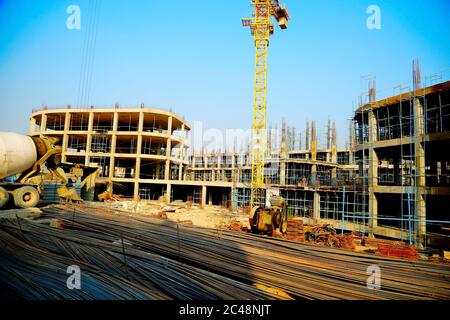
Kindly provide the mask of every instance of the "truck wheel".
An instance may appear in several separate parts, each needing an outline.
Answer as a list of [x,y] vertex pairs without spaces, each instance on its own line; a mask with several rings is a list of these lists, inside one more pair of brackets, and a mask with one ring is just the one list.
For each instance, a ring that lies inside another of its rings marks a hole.
[[40,198],[39,192],[34,188],[29,186],[26,186],[15,190],[14,195],[14,201],[16,206],[23,209],[35,207],[39,202]]
[[4,208],[8,203],[9,201],[9,194],[7,190],[5,188],[1,187],[0,188],[0,209]]

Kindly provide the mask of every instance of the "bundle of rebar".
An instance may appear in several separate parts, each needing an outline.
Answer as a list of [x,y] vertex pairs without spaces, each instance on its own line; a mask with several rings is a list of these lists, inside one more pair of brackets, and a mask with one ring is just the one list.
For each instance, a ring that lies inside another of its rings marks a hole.
[[[144,217],[99,206],[77,205],[44,207],[42,218],[60,220],[59,229],[42,223],[11,217],[0,219],[1,281],[19,296],[27,298],[86,299],[92,298],[125,299],[363,299],[450,299],[450,268],[445,264],[437,264],[424,261],[409,261],[308,244],[238,232],[201,228],[153,218]],[[84,276],[82,283],[88,282],[80,291],[72,291],[66,288],[66,278],[65,269],[68,265],[79,265]],[[370,286],[371,271],[375,265],[381,271],[379,287]],[[25,280],[38,275],[42,278],[38,284],[42,290],[36,290],[34,282]]]

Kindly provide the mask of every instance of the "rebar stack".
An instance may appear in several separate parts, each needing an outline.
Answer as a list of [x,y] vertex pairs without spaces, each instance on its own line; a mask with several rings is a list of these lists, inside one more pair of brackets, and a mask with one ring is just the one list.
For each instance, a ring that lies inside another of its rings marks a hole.
[[[12,217],[0,219],[1,280],[18,296],[27,298],[94,299],[100,298],[119,299],[285,299],[291,297],[297,299],[450,299],[450,269],[447,265],[418,261],[414,262],[336,249],[241,233],[188,226],[162,220],[138,216],[104,207],[95,207],[84,205],[50,206],[43,209],[43,218],[58,219],[64,228],[53,228],[45,224]],[[84,275],[82,290],[78,292],[67,290],[65,281],[67,265],[79,265]],[[367,287],[368,269],[371,265],[381,268],[381,290],[372,290]],[[24,280],[40,277],[38,284]],[[40,291],[35,286],[51,290]]]

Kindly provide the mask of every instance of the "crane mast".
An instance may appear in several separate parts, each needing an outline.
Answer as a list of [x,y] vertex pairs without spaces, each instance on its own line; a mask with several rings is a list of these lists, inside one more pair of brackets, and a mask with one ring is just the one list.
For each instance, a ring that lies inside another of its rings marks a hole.
[[264,172],[267,134],[266,133],[267,87],[267,76],[268,50],[270,37],[274,32],[274,25],[270,18],[275,17],[281,29],[287,29],[289,19],[290,19],[287,9],[279,4],[278,0],[252,0],[252,4],[254,8],[253,18],[242,19],[243,26],[249,27],[253,36],[256,50],[255,59],[254,92],[253,118],[252,137],[252,145],[251,194],[250,203],[251,207],[258,205],[264,206],[265,190],[265,176]]

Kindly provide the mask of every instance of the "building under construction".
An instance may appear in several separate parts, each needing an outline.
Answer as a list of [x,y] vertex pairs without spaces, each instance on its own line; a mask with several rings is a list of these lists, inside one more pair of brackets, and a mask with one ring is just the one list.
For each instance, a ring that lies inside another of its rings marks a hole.
[[[359,232],[369,236],[378,236],[402,240],[419,245],[446,243],[445,231],[449,221],[443,209],[450,205],[450,159],[448,150],[450,145],[450,81],[404,93],[399,95],[361,105],[353,116],[353,129],[346,148],[337,148],[336,127],[330,120],[326,128],[325,142],[319,147],[316,123],[308,120],[305,132],[296,136],[294,127],[290,127],[283,121],[280,137],[268,135],[268,152],[265,162],[266,195],[282,195],[287,201],[289,215],[313,224],[329,224],[338,230]],[[96,166],[100,169],[97,194],[105,190],[134,199],[155,200],[166,195],[168,201],[180,200],[189,201],[202,207],[206,205],[219,205],[235,210],[250,206],[251,174],[251,153],[221,152],[191,153],[186,139],[190,126],[184,119],[172,112],[143,108],[130,109],[117,107],[109,109],[46,109],[33,112],[30,125],[30,136],[55,136],[61,138],[63,147],[62,157],[65,162]]]
[[147,198],[150,194],[155,200],[170,190],[172,184],[182,179],[184,169],[187,165],[183,156],[185,154],[184,135],[190,128],[188,123],[174,112],[150,109],[142,107],[133,109],[121,109],[116,106],[108,109],[77,109],[67,108],[50,110],[46,108],[32,113],[30,127],[30,136],[38,136],[57,137],[62,140],[62,162],[76,163],[99,168],[99,179],[109,191],[137,198]]

